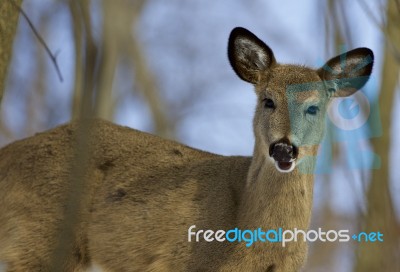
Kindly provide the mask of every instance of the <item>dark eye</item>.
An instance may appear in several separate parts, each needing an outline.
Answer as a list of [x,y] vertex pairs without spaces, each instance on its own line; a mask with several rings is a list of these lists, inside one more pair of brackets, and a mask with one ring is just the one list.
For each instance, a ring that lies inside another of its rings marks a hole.
[[306,113],[312,115],[316,115],[318,113],[319,109],[317,106],[311,106],[307,109]]
[[264,101],[264,104],[267,109],[268,108],[274,109],[275,108],[275,104],[274,104],[273,100],[267,98],[267,99],[262,100]]

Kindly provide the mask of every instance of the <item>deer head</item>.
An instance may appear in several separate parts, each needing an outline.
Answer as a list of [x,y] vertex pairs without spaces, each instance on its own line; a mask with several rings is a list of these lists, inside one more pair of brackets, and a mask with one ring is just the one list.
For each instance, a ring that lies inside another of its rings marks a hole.
[[292,172],[296,166],[302,163],[307,156],[315,156],[319,144],[323,138],[325,127],[325,115],[330,101],[336,97],[343,97],[351,95],[363,86],[368,81],[373,65],[373,52],[366,48],[358,48],[330,59],[324,66],[318,69],[312,69],[304,66],[279,64],[275,59],[273,52],[267,45],[252,33],[243,28],[235,28],[230,34],[228,49],[228,55],[231,65],[238,76],[242,79],[253,84],[258,98],[254,120],[254,131],[256,139],[256,150],[269,159],[269,163],[273,163],[279,172]]

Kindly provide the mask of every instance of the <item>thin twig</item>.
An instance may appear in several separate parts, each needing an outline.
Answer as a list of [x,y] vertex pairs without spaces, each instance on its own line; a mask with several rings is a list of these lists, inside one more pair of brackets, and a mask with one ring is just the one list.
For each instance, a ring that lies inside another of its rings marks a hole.
[[34,34],[45,49],[49,56],[55,68],[61,82],[63,82],[63,78],[57,62],[57,55],[59,54],[53,54],[49,48],[44,40],[38,32],[26,13],[24,11],[21,7],[14,2],[14,0],[9,0],[14,6],[22,15],[26,20],[27,22]]
[[[338,3],[338,5],[339,11],[342,16],[341,17],[343,23],[342,26],[341,24],[344,35],[344,37],[345,43],[346,41],[351,49],[353,46],[353,42],[351,36],[350,29],[350,25],[348,19],[348,17],[345,10],[345,4],[343,0]],[[338,27],[340,26],[339,18],[339,14],[337,13],[337,9],[335,9],[334,12],[334,18]]]

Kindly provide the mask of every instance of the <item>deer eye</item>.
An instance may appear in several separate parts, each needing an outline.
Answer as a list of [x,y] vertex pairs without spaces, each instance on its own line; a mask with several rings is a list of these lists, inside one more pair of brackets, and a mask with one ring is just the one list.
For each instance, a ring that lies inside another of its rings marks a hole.
[[317,106],[311,106],[307,108],[306,113],[312,115],[316,115],[318,113],[319,109]]
[[268,108],[275,109],[275,105],[273,101],[273,100],[267,98],[263,100],[264,104],[265,107]]

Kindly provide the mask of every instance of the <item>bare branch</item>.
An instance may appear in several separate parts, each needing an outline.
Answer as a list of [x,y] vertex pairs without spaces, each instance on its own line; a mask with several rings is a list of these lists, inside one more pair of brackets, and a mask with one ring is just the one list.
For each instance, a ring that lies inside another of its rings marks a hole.
[[[374,23],[382,32],[385,36],[389,49],[397,61],[398,62],[400,62],[400,48],[397,48],[391,37],[392,36],[388,34],[388,31],[386,27],[373,15],[373,13],[364,0],[359,0],[361,1],[358,1],[361,7],[364,11]],[[389,23],[390,18],[386,18],[386,24],[387,26],[390,22]],[[399,1],[395,0],[392,0],[396,3],[396,4],[398,8]]]
[[[19,13],[14,9],[13,5],[9,2],[4,1],[0,1],[0,56],[0,103],[1,103],[6,83],[7,73],[11,59],[13,47],[13,43],[18,23]],[[20,4],[22,0],[16,0]]]
[[[65,261],[73,249],[73,243],[74,239],[78,239],[76,231],[83,223],[82,218],[84,202],[88,201],[86,192],[90,189],[86,187],[88,183],[89,175],[89,167],[92,154],[92,145],[95,141],[93,139],[96,134],[93,128],[93,108],[97,106],[93,104],[93,98],[95,83],[98,79],[96,69],[98,54],[97,46],[93,40],[90,13],[90,1],[72,1],[70,6],[73,17],[74,28],[76,36],[75,43],[83,42],[84,46],[79,53],[85,56],[83,62],[79,61],[79,64],[84,64],[80,71],[84,74],[80,77],[78,88],[82,87],[79,100],[80,105],[76,105],[79,109],[78,121],[76,123],[76,138],[70,163],[68,182],[69,188],[65,195],[65,207],[63,219],[60,227],[57,246],[53,253],[50,271],[57,271],[65,265]],[[81,44],[76,44],[75,47],[79,48]]]
[[23,9],[12,0],[9,0],[25,19],[30,27],[34,34],[37,38],[48,54],[55,68],[61,82],[63,82],[63,78],[57,62],[57,55],[59,54],[53,54],[49,48],[44,40],[38,32],[33,24]]
[[75,73],[74,88],[72,101],[72,119],[76,119],[80,116],[81,104],[82,93],[84,89],[84,67],[83,54],[84,56],[83,47],[84,34],[83,27],[83,21],[80,9],[76,1],[69,1],[69,7],[72,19],[72,26],[74,39],[75,55],[75,62],[74,75]]
[[398,13],[400,13],[400,0],[395,0],[395,2]]

